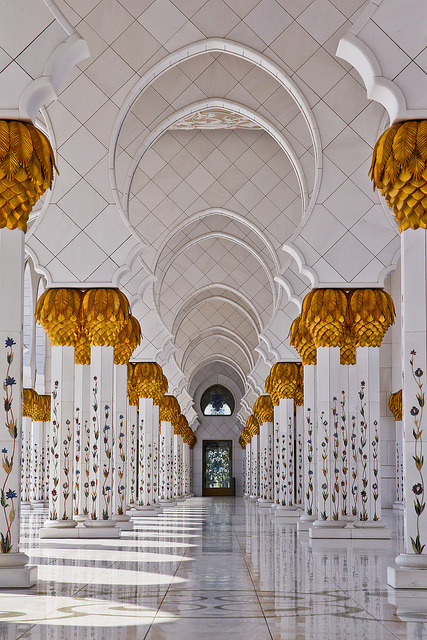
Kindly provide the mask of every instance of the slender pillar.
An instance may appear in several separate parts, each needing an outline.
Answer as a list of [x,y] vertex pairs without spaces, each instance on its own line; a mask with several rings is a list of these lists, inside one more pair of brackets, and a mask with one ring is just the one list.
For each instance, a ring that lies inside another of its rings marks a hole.
[[138,409],[137,405],[129,404],[128,409],[128,418],[127,422],[128,426],[127,435],[127,450],[128,454],[127,461],[127,508],[134,508],[137,502],[136,486],[137,480],[136,457],[137,437]]
[[141,398],[139,400],[139,422],[138,424],[139,458],[138,476],[139,480],[138,499],[134,515],[155,516],[159,513],[158,508],[154,502],[153,498],[154,488],[154,473],[153,460],[154,438],[158,434],[159,426],[159,410],[158,406],[154,404],[153,398]]
[[41,421],[32,421],[31,438],[32,461],[31,490],[30,500],[34,509],[44,508],[44,484],[43,461],[43,445],[45,434],[45,423]]
[[75,521],[83,521],[87,519],[89,515],[90,505],[90,465],[91,461],[90,440],[91,424],[90,415],[91,387],[90,366],[87,364],[75,364],[75,417],[74,421],[75,429],[74,454],[75,462],[73,500],[74,504],[73,509]]
[[26,509],[31,508],[30,498],[31,500],[32,470],[32,454],[31,439],[32,419],[28,416],[22,416],[22,438],[21,447],[22,451],[21,456],[21,509]]
[[273,503],[273,422],[263,422],[260,426],[259,442],[260,446],[260,485],[259,490],[260,496],[258,500],[258,506],[261,508],[270,507]]
[[425,480],[425,452],[427,448],[427,414],[424,407],[425,397],[425,380],[427,368],[427,237],[426,230],[407,228],[401,235],[402,283],[402,322],[403,390],[402,405],[403,427],[403,472],[404,478],[403,497],[405,506],[404,515],[404,552],[396,558],[397,567],[388,567],[388,585],[397,588],[427,588],[427,518]]
[[183,443],[181,434],[175,432],[173,439],[174,468],[173,487],[173,498],[177,501],[183,501],[183,454],[182,449]]
[[179,424],[180,409],[179,404],[175,397],[170,395],[164,395],[160,401],[159,407],[160,439],[159,488],[160,505],[176,505],[173,495],[173,484],[174,470],[173,459],[174,453],[173,449],[174,427]]
[[403,435],[402,412],[402,391],[401,389],[397,392],[390,395],[388,407],[393,414],[395,419],[395,434],[396,468],[396,497],[393,508],[399,510],[403,510],[404,506],[403,499],[403,485],[404,481],[403,474]]
[[117,522],[122,530],[133,530],[133,526],[127,513],[126,501],[127,465],[127,364],[114,364],[113,381],[113,472],[112,519]]
[[252,416],[254,423],[253,427],[251,431],[252,435],[251,436],[251,488],[250,501],[256,501],[259,496],[259,427],[257,422],[254,416]]
[[303,444],[304,424],[304,406],[299,404],[295,406],[295,454],[296,484],[296,497],[295,503],[299,510],[303,507],[304,499],[303,492],[304,494],[304,457],[303,452],[304,448]]
[[316,379],[316,364],[305,364],[303,369],[304,381],[304,404],[303,408],[304,412],[304,479],[304,513],[301,517],[298,526],[298,530],[307,530],[308,526],[316,520],[318,500],[317,496],[318,478],[318,462],[319,454],[318,449],[317,426]]
[[183,484],[184,497],[187,498],[190,496],[190,450],[188,442],[184,439],[183,446],[183,468],[184,486]]
[[90,484],[91,488],[91,501],[89,513],[89,517],[84,523],[86,527],[98,529],[98,532],[104,534],[99,529],[112,529],[116,527],[116,523],[112,518],[113,449],[112,423],[113,415],[113,385],[114,351],[112,346],[91,346],[90,372],[92,387],[90,448],[91,454]]
[[244,497],[247,498],[250,496],[251,480],[251,443],[250,441],[246,443],[244,452],[245,462],[245,478]]
[[77,524],[73,519],[73,503],[72,494],[73,472],[74,406],[74,346],[52,346],[52,382],[51,405],[50,446],[50,482],[49,505],[49,520],[45,522],[45,528],[55,529],[60,538],[60,530],[72,528]]

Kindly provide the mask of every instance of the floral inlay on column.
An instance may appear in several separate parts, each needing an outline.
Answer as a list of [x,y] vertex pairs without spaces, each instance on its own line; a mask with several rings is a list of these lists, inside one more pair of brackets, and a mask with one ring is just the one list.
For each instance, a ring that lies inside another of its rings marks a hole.
[[64,467],[63,469],[65,478],[62,487],[64,502],[64,509],[62,517],[63,521],[68,519],[66,508],[67,502],[70,495],[70,462],[69,460],[71,452],[71,441],[72,439],[71,424],[69,420],[66,420],[66,429],[65,437],[63,441],[63,447]]
[[365,382],[362,380],[360,391],[359,390],[360,407],[359,412],[361,417],[360,424],[360,438],[359,451],[361,467],[361,477],[362,489],[360,493],[361,499],[361,509],[359,515],[359,519],[362,521],[368,521],[368,515],[366,506],[368,501],[368,479],[367,474],[368,456],[365,450],[367,443],[367,439],[366,435],[368,427],[365,416],[365,411],[366,403],[364,402],[365,390]]
[[103,464],[103,475],[104,477],[102,489],[102,494],[104,501],[104,507],[102,511],[102,516],[103,520],[107,520],[110,518],[111,502],[111,483],[110,479],[111,471],[111,467],[112,449],[110,439],[110,426],[108,423],[110,412],[109,414],[110,407],[105,404],[104,411],[103,440],[105,454],[108,462]]
[[307,469],[308,478],[306,495],[307,501],[306,514],[310,516],[313,515],[313,501],[314,497],[313,474],[314,474],[313,467],[313,421],[311,415],[311,410],[312,409],[308,408],[306,417],[307,427],[307,434],[308,438],[307,442],[308,446],[307,449],[307,453],[308,471]]
[[17,424],[13,412],[13,387],[16,383],[15,378],[11,376],[11,369],[14,357],[13,347],[16,343],[13,338],[8,337],[5,342],[7,367],[6,374],[3,384],[4,396],[5,425],[11,440],[11,452],[5,446],[2,450],[2,467],[6,474],[1,489],[1,505],[3,510],[6,527],[6,532],[0,532],[1,538],[0,548],[2,553],[9,553],[12,549],[14,544],[11,527],[16,515],[14,500],[17,496],[18,488],[9,486],[9,480],[12,472],[15,459],[16,447],[16,443],[18,436]]
[[421,543],[420,530],[420,517],[425,508],[425,487],[423,473],[423,467],[424,463],[422,435],[423,431],[421,427],[422,421],[425,398],[423,387],[423,376],[424,372],[419,367],[415,368],[415,361],[416,351],[412,349],[411,354],[410,364],[413,377],[418,389],[416,396],[416,404],[411,408],[410,412],[413,418],[414,427],[412,432],[415,442],[415,448],[413,458],[416,469],[418,473],[418,482],[413,485],[412,490],[414,496],[414,508],[416,515],[416,528],[417,534],[415,538],[411,537],[411,541],[413,549],[416,554],[422,554],[426,544]]
[[323,507],[323,511],[321,512],[321,516],[322,520],[327,520],[328,516],[326,506],[329,496],[328,466],[328,445],[329,441],[328,428],[328,421],[324,419],[324,412],[322,411],[320,415],[320,423],[322,424],[324,431],[323,439],[321,444],[322,448],[322,468],[323,482],[321,486],[322,491]]
[[50,512],[49,516],[50,520],[58,520],[57,506],[58,496],[59,474],[58,464],[59,462],[59,430],[60,426],[58,420],[58,397],[59,381],[55,381],[53,390],[52,391],[52,415],[53,417],[52,424],[50,454],[50,475],[52,479],[52,483],[50,507]]
[[118,515],[125,515],[125,486],[121,483],[123,482],[124,472],[126,461],[125,449],[125,445],[124,438],[125,440],[124,425],[124,416],[120,414],[119,419],[119,444],[118,442],[119,458],[121,463],[117,470],[117,474],[119,483],[120,483],[117,491],[119,497]]
[[92,418],[92,443],[91,448],[93,477],[90,483],[91,487],[91,497],[92,501],[91,518],[93,520],[97,519],[96,504],[98,488],[99,451],[98,449],[99,431],[98,399],[98,389],[97,376],[94,377],[93,398],[93,408],[94,414]]
[[351,456],[352,460],[351,465],[351,487],[352,503],[351,512],[353,516],[357,516],[358,508],[358,489],[357,485],[358,469],[358,456],[357,435],[356,431],[357,425],[356,417],[352,416],[351,448]]
[[81,454],[81,432],[80,409],[76,407],[75,425],[76,429],[75,436],[76,434],[75,445],[75,477],[73,493],[73,512],[75,516],[79,513],[80,495],[81,486],[80,469],[78,468]]
[[341,457],[341,464],[342,478],[341,482],[342,500],[341,516],[348,516],[348,450],[347,452],[348,444],[347,417],[346,412],[346,394],[342,390],[341,411],[340,415],[341,419],[341,440],[342,444]]

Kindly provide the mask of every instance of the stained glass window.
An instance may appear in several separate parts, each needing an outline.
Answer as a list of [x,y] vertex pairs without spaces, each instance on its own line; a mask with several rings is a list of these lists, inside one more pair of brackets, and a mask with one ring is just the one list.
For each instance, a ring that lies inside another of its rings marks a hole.
[[231,441],[204,441],[205,469],[204,487],[207,489],[227,489],[231,488],[231,471],[232,467],[231,448]]
[[230,391],[222,385],[213,385],[204,392],[201,399],[201,408],[204,416],[229,416],[233,413],[235,404],[234,399]]

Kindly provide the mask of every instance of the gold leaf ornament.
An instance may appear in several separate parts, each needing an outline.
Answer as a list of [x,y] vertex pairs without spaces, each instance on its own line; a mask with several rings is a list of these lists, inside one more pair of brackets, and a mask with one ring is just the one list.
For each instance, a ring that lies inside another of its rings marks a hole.
[[390,410],[393,414],[395,421],[402,421],[402,388],[400,390],[390,395],[389,401],[388,405]]
[[287,398],[294,398],[298,382],[299,369],[297,363],[293,362],[278,362],[273,365],[270,372],[271,380],[271,385],[274,389],[274,392],[276,399]]
[[260,425],[266,422],[274,422],[274,409],[272,401],[269,395],[263,395],[258,397],[254,404],[253,409],[253,414],[257,420]]
[[427,228],[427,120],[414,120],[394,124],[382,134],[375,145],[369,174],[374,184],[381,192],[394,213],[400,232],[409,229]]
[[294,397],[294,402],[295,406],[303,406],[304,402],[304,372],[303,365],[297,364],[298,369],[297,380]]
[[254,414],[251,414],[248,418],[246,422],[246,428],[250,437],[250,439],[255,435],[259,435],[259,426],[260,426],[258,421]]
[[36,312],[37,321],[42,325],[46,332],[50,341],[51,346],[75,346],[78,342],[81,331],[81,324],[80,320],[82,301],[82,293],[79,289],[65,288],[54,288],[46,291],[41,295],[37,303]]
[[309,331],[313,341],[316,347],[341,347],[344,341],[345,336],[348,330],[347,325],[347,300],[346,293],[340,289],[314,289],[306,295],[302,305],[301,320],[305,325]]
[[141,362],[135,363],[134,372],[134,381],[139,398],[152,398],[155,405],[159,405],[161,400],[166,393],[168,384],[167,379],[164,375],[161,366],[154,362]]
[[135,368],[135,364],[131,363],[128,363],[127,368],[127,394],[130,406],[138,406],[139,397],[136,383],[136,379],[134,374]]
[[315,365],[317,362],[317,355],[316,346],[312,338],[309,330],[299,315],[292,323],[290,330],[290,344],[295,348],[299,355],[303,364],[306,365]]
[[22,416],[24,417],[33,418],[33,414],[37,403],[38,394],[33,389],[29,388],[23,388],[23,395]]
[[51,399],[50,395],[38,395],[32,417],[34,421],[45,422],[49,422],[51,418]]
[[179,404],[175,396],[169,395],[164,395],[161,400],[159,404],[159,422],[170,422],[174,428],[178,422],[180,414],[181,413]]
[[49,141],[44,134],[29,122],[0,120],[0,228],[19,229],[25,233],[30,212],[40,197],[47,189],[51,188],[54,174],[57,169],[52,148]]
[[137,319],[131,315],[129,315],[117,337],[114,346],[114,364],[119,365],[124,365],[128,363],[131,356],[136,347],[140,345],[141,341],[141,328]]
[[97,288],[88,290],[84,293],[82,304],[85,325],[86,331],[93,346],[114,346],[118,335],[129,317],[129,304],[125,295],[117,289],[113,288]]
[[349,307],[350,323],[355,346],[358,347],[379,347],[383,340],[385,334],[388,329],[395,321],[395,309],[393,301],[389,294],[379,289],[358,289],[349,292]]

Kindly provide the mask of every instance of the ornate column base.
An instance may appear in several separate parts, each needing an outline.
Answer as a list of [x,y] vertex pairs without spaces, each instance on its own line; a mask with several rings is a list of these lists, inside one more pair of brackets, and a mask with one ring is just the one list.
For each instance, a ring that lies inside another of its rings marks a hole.
[[293,505],[291,506],[277,505],[274,514],[276,521],[281,521],[285,520],[293,522],[297,520],[301,516],[301,511],[299,507]]
[[404,511],[404,502],[402,501],[395,501],[392,508],[395,510]]
[[378,540],[387,540],[391,538],[391,531],[384,525],[380,522],[356,522],[352,523],[344,520],[336,521],[320,521],[316,520],[309,529],[309,537],[312,539],[345,539],[356,540],[361,539]]
[[303,514],[300,518],[297,524],[297,530],[300,531],[308,532],[315,521],[316,521],[317,517],[305,514]]
[[412,554],[401,554],[394,559],[398,567],[388,567],[387,574],[387,584],[395,589],[427,589],[427,556]]
[[128,515],[126,515],[113,514],[112,519],[120,530],[129,531],[133,531],[134,528],[133,523]]
[[32,587],[37,581],[37,566],[27,565],[29,558],[25,553],[20,552],[12,553],[0,554],[0,588],[25,588]]
[[138,505],[131,509],[128,513],[132,518],[145,517],[151,517],[156,516],[160,513],[160,509],[156,505],[152,505],[148,506]]
[[175,499],[169,498],[171,499],[159,500],[160,507],[172,507],[177,505],[175,504],[177,504]]
[[26,511],[32,510],[32,505],[29,501],[23,502],[25,501],[21,501],[20,506],[21,510]]
[[257,506],[262,509],[268,509],[272,506],[273,502],[272,500],[268,500],[263,498],[258,498],[257,501]]
[[43,500],[38,500],[36,501],[32,501],[31,505],[33,510],[38,511],[45,510],[46,508],[46,502]]

